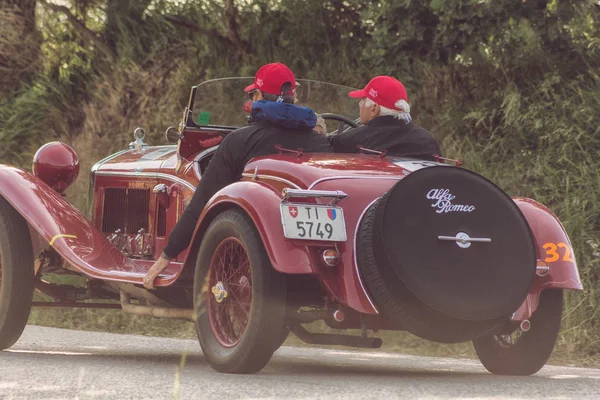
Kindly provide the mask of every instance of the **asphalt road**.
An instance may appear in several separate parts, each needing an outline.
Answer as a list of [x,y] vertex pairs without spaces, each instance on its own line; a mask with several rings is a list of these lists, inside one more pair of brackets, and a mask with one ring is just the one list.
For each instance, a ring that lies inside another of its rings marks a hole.
[[254,375],[230,375],[216,373],[206,364],[197,341],[76,331],[28,326],[18,343],[10,349],[0,352],[0,399],[166,399],[183,398],[224,400],[229,399],[354,399],[473,398],[600,399],[600,370],[592,369],[546,366],[536,375],[529,377],[504,377],[491,375],[476,361],[441,358],[407,356],[393,353],[286,347],[281,348],[263,371]]

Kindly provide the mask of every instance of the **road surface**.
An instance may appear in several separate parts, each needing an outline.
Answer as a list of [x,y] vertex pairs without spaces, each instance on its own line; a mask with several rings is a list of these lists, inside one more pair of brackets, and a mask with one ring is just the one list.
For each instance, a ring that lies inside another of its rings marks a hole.
[[461,398],[478,399],[483,398],[600,399],[600,370],[592,369],[546,366],[538,374],[528,377],[506,377],[490,375],[476,360],[408,356],[394,353],[287,347],[281,348],[263,371],[255,375],[231,375],[215,373],[205,362],[197,341],[77,331],[28,326],[18,343],[10,349],[0,352],[0,399],[209,399],[220,400],[239,399],[374,399]]

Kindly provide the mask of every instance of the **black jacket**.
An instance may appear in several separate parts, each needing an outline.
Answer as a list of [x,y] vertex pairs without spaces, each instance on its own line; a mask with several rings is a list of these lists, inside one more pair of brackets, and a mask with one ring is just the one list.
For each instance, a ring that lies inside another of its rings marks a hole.
[[204,207],[213,195],[224,187],[241,179],[242,173],[245,166],[252,158],[277,153],[276,145],[280,145],[284,148],[295,150],[301,148],[306,152],[331,152],[330,142],[325,136],[313,131],[309,128],[297,129],[284,128],[268,121],[259,121],[234,131],[227,135],[216,151],[199,183],[192,199],[171,233],[167,245],[163,251],[167,256],[173,258],[189,246],[195,227]]
[[360,145],[366,148],[379,151],[386,149],[387,155],[394,156],[414,157],[434,161],[433,155],[442,155],[437,141],[431,133],[411,122],[407,123],[392,116],[382,116],[373,119],[365,125],[350,130],[332,138],[332,145],[336,153],[356,153],[361,151],[356,147]]

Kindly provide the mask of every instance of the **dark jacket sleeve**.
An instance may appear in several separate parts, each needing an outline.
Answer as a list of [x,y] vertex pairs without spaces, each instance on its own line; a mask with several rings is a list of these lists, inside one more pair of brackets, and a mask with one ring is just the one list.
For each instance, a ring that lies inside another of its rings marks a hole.
[[332,137],[331,144],[335,153],[355,153],[359,152],[358,147],[356,146],[364,144],[359,140],[361,137],[361,133],[365,126],[360,127],[351,129],[341,134]]
[[226,186],[240,179],[243,167],[242,163],[244,158],[243,154],[240,154],[243,146],[238,144],[236,135],[231,132],[223,141],[216,151],[199,183],[191,200],[169,236],[168,244],[163,251],[169,258],[174,258],[189,246],[198,220],[203,210],[207,203],[214,194]]

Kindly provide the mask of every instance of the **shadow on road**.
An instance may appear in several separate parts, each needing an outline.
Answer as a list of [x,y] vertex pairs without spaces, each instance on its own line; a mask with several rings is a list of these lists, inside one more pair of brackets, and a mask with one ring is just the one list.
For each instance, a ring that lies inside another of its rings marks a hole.
[[[358,365],[354,356],[326,357],[319,359],[276,354],[271,361],[257,376],[268,377],[317,377],[346,378],[350,377],[363,378],[375,377],[386,378],[468,379],[483,380],[489,379],[504,380],[513,380],[546,379],[542,376],[520,377],[504,377],[490,374],[481,367],[481,371],[465,371],[447,364],[441,367],[435,363],[409,366],[396,360],[389,361],[384,359],[367,360]],[[40,350],[30,350],[20,349],[0,351],[0,360],[28,362],[44,361],[60,365],[64,363],[88,365],[100,362],[129,363],[134,361],[140,368],[144,368],[143,362],[154,366],[161,364],[168,366],[179,365],[185,356],[185,370],[190,372],[196,369],[206,370],[210,368],[203,354],[195,350],[188,353],[169,352],[165,351],[157,353],[145,352],[138,350],[134,351],[116,352],[109,350],[84,350],[65,352],[50,349]]]

